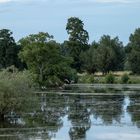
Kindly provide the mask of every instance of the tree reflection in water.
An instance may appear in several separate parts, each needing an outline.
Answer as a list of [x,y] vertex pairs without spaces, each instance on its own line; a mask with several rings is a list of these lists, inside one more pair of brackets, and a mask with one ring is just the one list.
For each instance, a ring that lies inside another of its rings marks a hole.
[[140,95],[138,94],[134,95],[130,95],[129,97],[130,101],[130,104],[127,109],[128,111],[131,115],[131,121],[136,125],[137,125],[138,128],[140,128]]
[[[96,94],[90,95],[92,94],[86,95],[77,95],[67,94],[61,95],[54,93],[38,94],[39,100],[36,104],[38,104],[38,108],[34,107],[34,106],[26,112],[22,112],[21,121],[25,123],[15,124],[10,124],[6,122],[4,123],[0,123],[0,136],[0,140],[28,140],[32,139],[34,140],[38,139],[43,140],[48,140],[57,139],[57,135],[62,129],[66,127],[64,118],[68,117],[67,118],[70,123],[67,127],[68,127],[68,132],[64,134],[68,136],[70,140],[86,140],[87,136],[87,132],[96,125],[107,126],[116,126],[116,124],[122,124],[121,120],[124,114],[125,98],[130,99],[130,104],[127,108],[127,112],[131,114],[132,122],[140,128],[140,95],[127,95],[127,96],[119,94],[110,94],[100,95]],[[88,88],[88,92],[92,93],[92,89]],[[71,88],[68,92],[69,93],[71,92]],[[98,122],[98,119],[102,121]],[[116,91],[111,91],[114,92]]]
[[71,140],[82,139],[82,140],[86,139],[86,132],[90,127],[91,126],[90,113],[86,105],[85,98],[86,97],[80,96],[72,96],[69,101],[70,101],[69,103],[68,118],[71,122],[72,126],[69,131],[69,133]]
[[107,96],[96,96],[92,97],[92,104],[90,105],[91,107],[91,111],[95,119],[96,119],[100,118],[103,122],[104,125],[109,125],[115,122],[116,122],[120,123],[122,112],[123,114],[123,110],[124,96],[122,95],[109,95]]
[[[51,140],[52,137],[55,137],[55,134],[59,131],[62,126],[63,128],[63,122],[62,118],[66,113],[65,101],[64,97],[54,94],[53,95],[49,94],[42,94],[40,97],[40,101],[36,104],[39,104],[40,108],[34,108],[33,107],[32,112],[24,112],[22,118],[22,122],[23,120],[24,124],[15,125],[15,124],[5,123],[0,125],[2,129],[3,128],[10,128],[10,125],[12,128],[15,126],[15,128],[19,128],[19,129],[6,129],[6,131],[3,130],[1,131],[0,129],[0,135],[3,135],[3,139],[5,140],[7,136],[5,135],[8,134],[9,134],[10,140],[14,140],[18,139],[22,140],[23,139],[27,139],[25,140],[32,139]],[[4,132],[3,134],[2,131]]]

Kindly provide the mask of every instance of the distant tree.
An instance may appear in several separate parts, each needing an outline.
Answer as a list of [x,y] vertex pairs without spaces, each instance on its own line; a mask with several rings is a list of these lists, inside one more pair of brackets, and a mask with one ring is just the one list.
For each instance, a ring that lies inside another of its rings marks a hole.
[[111,37],[107,35],[103,35],[105,36],[102,36],[99,42],[99,47],[97,49],[97,59],[98,69],[104,73],[109,73],[107,72],[112,71],[123,70],[124,63],[125,57],[125,55],[124,50],[122,42],[119,41],[118,37],[111,39]]
[[68,19],[68,22],[66,26],[66,29],[69,36],[69,41],[65,42],[65,44],[64,45],[69,48],[67,50],[69,55],[73,57],[74,61],[73,65],[72,66],[79,71],[81,71],[81,68],[82,64],[80,59],[80,55],[82,51],[86,51],[89,48],[88,43],[89,37],[88,33],[84,28],[84,24],[79,18],[75,17],[72,17]]
[[79,18],[75,17],[72,17],[68,19],[68,22],[66,28],[67,32],[69,35],[69,41],[80,42],[82,44],[88,44],[89,36],[87,31],[85,30],[84,29],[84,24]]
[[19,47],[16,43],[12,35],[12,32],[10,30],[6,29],[2,29],[1,31],[0,29],[0,68],[6,68],[12,65],[14,65],[18,67],[18,63],[16,62],[20,61],[18,59],[18,55],[17,55],[19,51],[20,48]]
[[135,73],[140,74],[140,28],[139,28],[135,30],[134,34],[131,34],[129,40],[129,42],[126,48],[126,51],[128,55],[127,56],[130,68],[134,74]]
[[23,48],[19,55],[22,60],[27,63],[28,68],[32,73],[36,75],[36,82],[39,83],[40,86],[44,85],[47,86],[51,85],[52,86],[57,86],[63,82],[64,82],[66,78],[68,81],[73,79],[72,74],[74,74],[73,70],[68,66],[71,64],[71,59],[69,58],[67,58],[61,55],[60,49],[60,45],[51,39],[53,39],[53,36],[51,36],[47,33],[40,32],[40,33],[32,35],[30,35],[27,37],[20,40],[19,42]]
[[98,67],[97,60],[97,52],[98,54],[97,49],[99,45],[99,44],[95,42],[93,42],[90,47],[86,52],[81,53],[81,60],[82,60],[84,64],[83,65],[83,69],[89,73],[92,74],[94,74],[98,69],[97,65]]
[[110,48],[106,46],[102,47],[99,47],[97,51],[97,63],[96,61],[97,65],[97,66],[99,70],[100,71],[104,74],[109,73],[110,70],[111,72],[112,68],[112,62],[114,59],[115,54],[113,50]]

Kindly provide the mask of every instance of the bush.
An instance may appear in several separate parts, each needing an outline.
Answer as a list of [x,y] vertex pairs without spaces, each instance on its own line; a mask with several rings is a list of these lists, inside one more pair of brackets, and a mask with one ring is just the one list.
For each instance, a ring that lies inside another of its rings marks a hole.
[[32,98],[31,94],[33,90],[33,85],[31,77],[30,79],[30,75],[27,71],[21,72],[9,72],[9,70],[4,70],[0,72],[0,120],[5,120],[5,115],[7,115],[13,112],[17,114],[18,112],[19,114],[24,110],[22,109],[26,108],[28,100],[30,102]]
[[94,75],[93,74],[89,75],[90,74],[86,74],[84,75],[83,75],[79,77],[79,81],[77,82],[82,83],[89,83],[90,84],[95,82]]
[[63,83],[57,76],[49,76],[47,80],[46,81],[45,86],[48,87],[58,87],[64,84]]
[[108,73],[110,74],[106,75],[105,79],[106,83],[113,84],[115,81],[115,77],[112,73]]
[[94,83],[95,82],[94,75],[92,73],[89,78],[90,83]]
[[128,83],[129,79],[130,79],[128,75],[128,73],[127,75],[126,73],[122,75],[121,79],[121,83],[125,84]]
[[73,69],[66,67],[65,67],[62,69],[61,70],[58,75],[59,79],[63,82],[61,83],[77,83],[78,79],[77,72]]

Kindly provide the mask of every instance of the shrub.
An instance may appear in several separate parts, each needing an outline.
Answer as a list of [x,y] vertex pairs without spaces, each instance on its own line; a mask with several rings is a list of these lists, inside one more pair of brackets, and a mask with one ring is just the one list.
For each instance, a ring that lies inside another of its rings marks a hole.
[[129,79],[130,79],[128,75],[128,73],[127,75],[126,73],[122,75],[121,79],[121,83],[125,84],[128,83]]
[[92,73],[89,78],[89,82],[92,83],[96,82],[95,81],[94,76]]
[[58,87],[62,85],[64,83],[56,76],[49,76],[47,80],[46,81],[45,86],[48,87]]
[[90,74],[86,74],[81,76],[80,77],[78,82],[81,83],[94,83],[95,79],[94,80],[94,75],[93,74],[89,75]]
[[33,90],[32,84],[33,85],[31,77],[30,79],[30,75],[27,71],[23,72],[9,72],[6,70],[4,70],[0,72],[0,120],[5,120],[5,115],[7,115],[13,112],[17,114],[18,112],[19,114],[21,113],[23,109],[27,107],[27,103],[28,101],[30,102],[32,98],[31,94]]
[[115,81],[115,76],[111,73],[110,73],[106,75],[105,79],[106,83],[113,84]]
[[129,78],[128,83],[128,84],[132,84],[132,82]]

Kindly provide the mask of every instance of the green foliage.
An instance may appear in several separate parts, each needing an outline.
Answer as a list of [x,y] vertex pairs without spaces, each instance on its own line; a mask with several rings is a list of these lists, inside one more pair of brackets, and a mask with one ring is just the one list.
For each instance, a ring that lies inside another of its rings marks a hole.
[[129,75],[129,79],[128,83],[131,84],[140,84],[140,76],[138,75],[131,75],[130,77]]
[[140,48],[135,48],[135,47],[131,50],[131,54],[130,52],[128,59],[130,65],[130,69],[131,69],[133,73],[140,74]]
[[128,75],[128,73],[127,75],[126,73],[122,75],[121,79],[121,83],[125,84],[128,83],[129,79],[130,79]]
[[80,57],[81,53],[81,52],[86,51],[89,47],[88,43],[89,37],[88,33],[85,29],[84,31],[84,24],[80,19],[75,17],[72,17],[68,19],[68,22],[66,26],[67,33],[69,34],[69,41],[65,41],[63,45],[63,50],[65,50],[65,53],[72,57],[74,61],[73,60],[72,67],[74,68],[78,71],[80,72],[82,71],[81,66],[82,68],[82,62]]
[[41,86],[59,85],[65,81],[65,79],[70,80],[71,80],[70,77],[74,77],[71,75],[73,70],[72,70],[70,66],[72,62],[72,59],[61,55],[60,45],[54,41],[52,40],[52,36],[51,36],[47,33],[42,33],[42,32],[37,34],[28,36],[29,37],[24,38],[19,41],[22,46],[23,46],[23,50],[21,51],[19,55],[22,60],[27,63],[28,68],[35,76],[35,81]]
[[83,69],[86,71],[90,74],[94,74],[97,70],[97,64],[98,66],[97,61],[97,52],[98,54],[97,50],[98,44],[99,43],[93,42],[89,49],[85,52],[81,53],[81,56],[80,56],[83,63]]
[[[71,57],[73,60],[72,65],[71,63],[72,68],[76,69],[77,71],[81,72],[82,65],[82,61],[80,56],[81,54],[85,49],[84,46],[86,45],[84,45],[79,42],[69,41],[65,41],[62,45],[61,50],[62,48],[63,55],[67,57]],[[87,48],[87,45],[86,46]]]
[[0,69],[10,67],[8,66],[15,65],[17,67],[19,66],[20,62],[19,58],[18,60],[18,55],[17,55],[20,49],[20,46],[17,45],[13,37],[12,36],[12,32],[10,30],[6,29],[2,29],[1,31],[0,29]]
[[110,73],[106,75],[105,79],[106,83],[111,84],[113,84],[115,81],[115,76],[111,73]]
[[80,42],[82,44],[88,44],[89,36],[87,31],[85,30],[84,29],[84,25],[83,20],[82,22],[79,18],[75,17],[72,17],[68,19],[68,22],[66,26],[67,33],[71,36],[69,36],[69,41]]
[[53,76],[48,76],[48,78],[45,82],[45,86],[46,85],[50,87],[58,87],[62,85],[62,81],[56,76],[55,75]]
[[82,83],[94,83],[95,82],[94,75],[93,74],[89,75],[90,74],[85,74],[80,76],[79,77],[79,81],[77,82]]
[[11,114],[9,113],[13,112],[17,114],[20,114],[25,107],[26,109],[27,102],[30,102],[31,96],[31,94],[33,90],[33,85],[31,77],[30,79],[30,75],[27,71],[21,72],[9,72],[9,69],[5,70],[0,72],[0,119],[4,120],[6,115]]
[[123,47],[122,42],[119,41],[118,37],[111,39],[111,37],[107,35],[103,35],[98,43],[94,42],[92,44],[89,49],[85,52],[81,54],[81,60],[83,61],[84,65],[84,70],[85,70],[89,73],[93,73],[93,74],[97,71],[101,71],[103,74],[110,73],[108,72],[113,71],[122,70],[124,66],[125,55]]
[[111,64],[114,59],[115,54],[114,53],[112,49],[106,46],[102,47],[99,47],[97,51],[98,52],[97,55],[97,67],[99,70],[100,71],[104,74],[109,73],[110,69],[111,71],[111,65],[113,64]]
[[122,42],[119,41],[118,37],[111,39],[111,37],[107,35],[108,36],[104,35],[103,38],[102,36],[99,42],[99,47],[97,49],[97,59],[98,69],[104,73],[108,73],[109,71],[113,71],[122,70],[124,65],[125,56],[123,47]]
[[126,52],[128,55],[128,61],[130,65],[130,68],[134,74],[135,73],[140,74],[140,28],[139,28],[135,30],[134,34],[131,34],[129,40],[130,40],[129,43],[126,48]]
[[[64,42],[63,44],[59,44],[53,40],[53,36],[47,33],[41,32],[37,34],[33,34],[21,39],[17,44],[15,41],[10,30],[6,29],[0,30],[0,70],[4,69],[10,66],[16,66],[20,70],[25,68],[29,69],[35,82],[40,86],[60,86],[65,82],[67,83],[76,82],[78,79],[76,71],[80,73],[85,72],[89,74],[93,74],[96,72],[101,72],[105,75],[111,71],[131,70],[133,74],[140,74],[140,28],[136,29],[134,33],[130,35],[129,42],[126,48],[123,47],[123,42],[119,41],[118,37],[112,38],[108,35],[103,35],[98,43],[94,41],[91,45],[88,44],[89,38],[88,32],[84,28],[84,23],[78,17],[72,17],[68,19],[66,27],[67,32],[69,36],[69,40]],[[96,79],[94,75],[94,81],[101,82],[105,82],[104,78],[101,77]],[[116,81],[119,82],[125,83],[125,79],[123,82],[123,78],[117,77]],[[139,81],[130,78],[127,82],[136,83]],[[89,82],[91,78],[88,78],[87,82]],[[20,62],[22,58],[23,63]],[[19,58],[17,57],[19,53]],[[86,81],[84,79],[81,81]],[[126,78],[124,75],[124,79]]]

